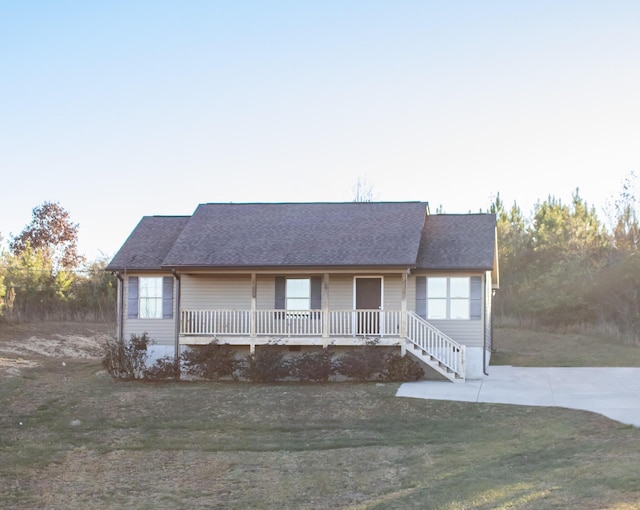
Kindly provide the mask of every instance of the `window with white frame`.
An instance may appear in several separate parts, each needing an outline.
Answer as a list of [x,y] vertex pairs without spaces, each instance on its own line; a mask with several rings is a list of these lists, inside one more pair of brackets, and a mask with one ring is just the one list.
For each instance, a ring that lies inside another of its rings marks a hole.
[[475,320],[481,318],[481,277],[440,277],[427,277],[426,282],[426,318],[432,320]]
[[286,278],[286,310],[298,311],[305,310],[309,310],[311,307],[311,282],[309,278]]
[[163,318],[163,277],[139,277],[139,318]]

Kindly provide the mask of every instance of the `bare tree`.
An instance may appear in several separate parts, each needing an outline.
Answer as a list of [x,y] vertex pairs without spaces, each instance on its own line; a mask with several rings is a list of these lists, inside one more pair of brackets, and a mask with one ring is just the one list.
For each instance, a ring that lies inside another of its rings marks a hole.
[[357,180],[355,184],[352,189],[354,202],[369,202],[373,201],[374,197],[373,185],[368,182],[366,174],[363,176],[358,176]]

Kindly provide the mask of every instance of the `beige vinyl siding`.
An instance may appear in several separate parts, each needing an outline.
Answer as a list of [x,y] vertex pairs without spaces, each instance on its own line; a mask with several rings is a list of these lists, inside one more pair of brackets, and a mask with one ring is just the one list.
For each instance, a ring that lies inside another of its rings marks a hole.
[[132,334],[140,335],[146,332],[151,340],[157,345],[174,345],[175,341],[175,328],[173,319],[126,319],[124,329],[124,339],[129,340]]
[[258,310],[263,310],[274,309],[275,305],[275,275],[257,275],[256,304]]
[[132,334],[137,335],[141,335],[146,332],[150,339],[157,345],[174,345],[175,341],[175,314],[176,292],[177,286],[174,281],[173,289],[174,319],[131,319],[127,317],[127,311],[129,276],[148,277],[163,277],[169,275],[165,273],[158,274],[145,274],[141,275],[131,274],[127,274],[124,278],[124,321],[123,330],[124,340],[129,340]]
[[408,278],[407,285],[407,310],[415,312],[416,310],[416,275],[411,274]]
[[[251,309],[251,275],[181,275],[181,308],[186,309]],[[330,274],[329,279],[329,309],[334,310],[351,310],[354,306],[354,274]],[[275,305],[275,275],[265,274],[256,276],[256,299],[257,309],[273,309]],[[383,290],[384,308],[388,310],[401,310],[402,276],[398,275],[384,275],[383,280]],[[308,276],[324,276],[317,274],[309,274]]]
[[386,310],[401,310],[402,292],[402,279],[401,275],[385,275],[383,281],[383,308]]
[[354,279],[353,275],[330,275],[329,282],[329,310],[352,310],[354,306],[353,287],[354,289]]
[[428,322],[457,342],[470,347],[482,347],[483,343],[484,324],[482,320],[431,320]]
[[251,275],[181,275],[181,282],[182,287],[181,296],[181,308],[186,309],[251,309]]

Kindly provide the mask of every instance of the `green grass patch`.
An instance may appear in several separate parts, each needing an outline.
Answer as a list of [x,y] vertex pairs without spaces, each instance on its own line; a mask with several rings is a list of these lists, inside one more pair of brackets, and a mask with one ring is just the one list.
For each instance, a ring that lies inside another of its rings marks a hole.
[[603,335],[579,333],[557,333],[507,327],[495,329],[494,334],[494,352],[491,358],[491,365],[508,365],[530,367],[640,367],[640,346],[626,344],[619,340],[609,336]]

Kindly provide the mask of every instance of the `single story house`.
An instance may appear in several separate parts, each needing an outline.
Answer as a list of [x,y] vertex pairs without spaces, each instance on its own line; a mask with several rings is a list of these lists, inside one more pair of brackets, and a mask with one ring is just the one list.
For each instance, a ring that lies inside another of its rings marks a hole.
[[491,351],[492,296],[499,283],[495,216],[491,214],[430,214],[427,202],[354,202],[346,203],[209,203],[199,205],[192,216],[146,216],[140,221],[106,269],[118,277],[118,335],[120,340],[147,332],[163,355],[179,355],[183,347],[201,345],[216,341],[251,352],[257,345],[282,345],[293,351],[357,345],[375,338],[377,345],[394,347],[417,358],[452,381],[480,378],[486,370]]

